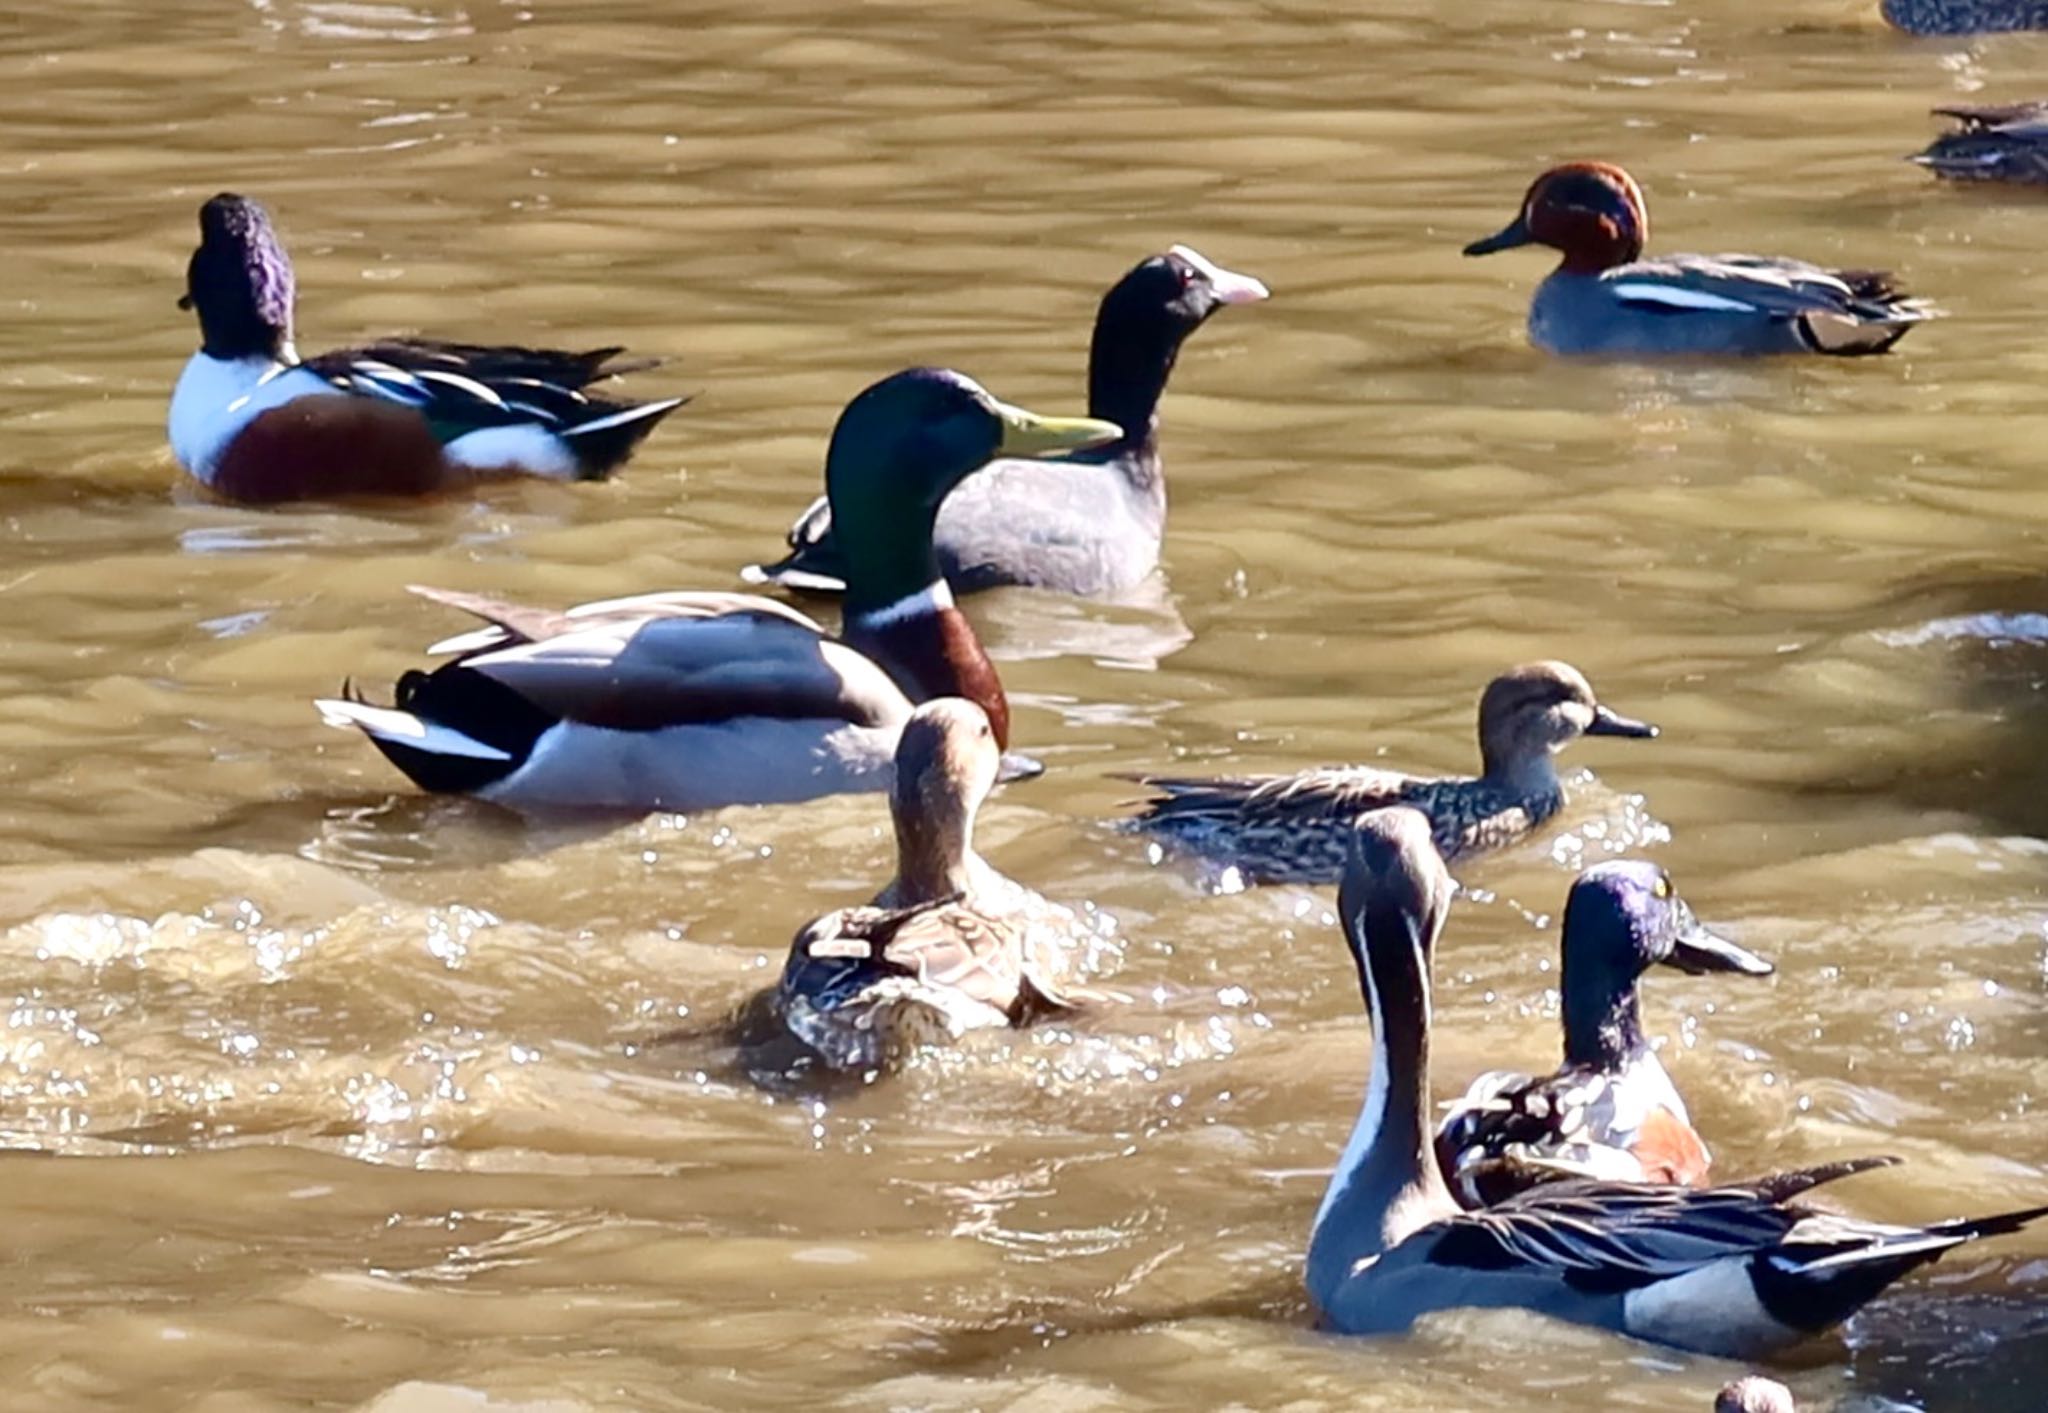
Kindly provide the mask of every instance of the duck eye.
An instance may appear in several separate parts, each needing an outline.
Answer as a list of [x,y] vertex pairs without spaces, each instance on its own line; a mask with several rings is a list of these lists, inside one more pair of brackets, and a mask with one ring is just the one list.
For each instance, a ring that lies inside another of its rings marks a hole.
[[1654,895],[1660,899],[1667,899],[1672,895],[1673,889],[1668,874],[1660,874],[1654,886]]

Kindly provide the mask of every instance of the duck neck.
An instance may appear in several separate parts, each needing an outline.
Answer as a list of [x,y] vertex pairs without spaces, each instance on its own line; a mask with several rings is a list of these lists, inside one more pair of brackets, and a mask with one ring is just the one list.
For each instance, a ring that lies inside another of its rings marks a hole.
[[1505,746],[1482,740],[1482,770],[1486,780],[1522,799],[1545,798],[1558,794],[1561,788],[1552,754],[1546,749],[1527,750],[1514,745]]
[[914,703],[942,696],[960,696],[976,703],[989,717],[997,742],[1007,749],[1010,715],[1000,679],[967,619],[958,611],[932,545],[939,500],[927,504],[908,498],[880,507],[864,485],[827,467],[827,490],[837,535],[847,562],[843,640],[880,664]]
[[1134,321],[1106,307],[1100,312],[1093,334],[1089,364],[1089,416],[1114,422],[1125,431],[1121,439],[1087,454],[1090,459],[1117,460],[1135,479],[1147,483],[1157,478],[1156,448],[1158,407],[1184,337],[1182,332],[1151,321]]
[[945,696],[960,696],[980,706],[989,719],[998,746],[1007,749],[1009,738],[1009,709],[1000,678],[968,620],[954,604],[949,586],[933,565],[934,578],[898,598],[874,605],[852,593],[858,576],[848,573],[849,591],[842,633],[843,640],[879,664],[914,703]]
[[891,795],[891,810],[897,846],[898,865],[892,904],[905,906],[941,900],[973,892],[979,860],[971,845],[975,807],[958,797],[932,799],[900,784]]
[[1365,1104],[1326,1191],[1311,1234],[1307,1276],[1310,1293],[1324,1307],[1358,1261],[1381,1254],[1418,1227],[1456,1210],[1433,1151],[1427,1108],[1430,1011],[1430,989],[1424,945],[1415,919],[1394,913],[1381,918],[1368,911],[1364,928],[1405,930],[1411,945],[1376,947],[1359,961],[1362,989],[1372,1025],[1372,1061]]
[[1647,1048],[1640,1017],[1637,989],[1633,979],[1619,980],[1605,970],[1590,970],[1583,961],[1576,964],[1570,947],[1566,946],[1560,979],[1565,1064],[1611,1071]]

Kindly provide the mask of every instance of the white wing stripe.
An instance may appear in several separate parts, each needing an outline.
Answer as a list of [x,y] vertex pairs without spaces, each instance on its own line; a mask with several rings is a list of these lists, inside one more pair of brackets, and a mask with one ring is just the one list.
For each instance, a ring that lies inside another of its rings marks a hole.
[[1612,284],[1611,289],[1615,297],[1638,302],[1660,304],[1673,308],[1689,310],[1758,313],[1759,305],[1699,290],[1657,283],[1629,281]]

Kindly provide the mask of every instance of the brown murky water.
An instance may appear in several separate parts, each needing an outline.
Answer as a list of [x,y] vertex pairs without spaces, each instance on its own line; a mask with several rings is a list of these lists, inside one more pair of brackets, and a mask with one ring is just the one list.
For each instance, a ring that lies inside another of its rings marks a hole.
[[[1363,1090],[1367,1032],[1326,897],[1301,889],[1215,897],[1103,826],[1127,791],[1102,773],[1178,762],[1254,767],[1346,758],[1463,768],[1477,688],[1509,661],[1562,655],[1666,738],[1581,746],[1590,782],[1559,832],[1469,867],[1442,961],[1443,1079],[1554,1056],[1554,916],[1579,856],[1650,848],[1705,914],[1782,964],[1768,983],[1658,977],[1648,1008],[1727,1172],[1878,1150],[1913,1161],[1840,1190],[1854,1211],[1914,1220],[2042,1199],[2048,1081],[2048,628],[2047,412],[2048,204],[2016,194],[1938,189],[1903,163],[1942,98],[2023,96],[2048,70],[2048,39],[1915,43],[1884,32],[1861,4],[1538,4],[828,5],[86,3],[18,11],[0,33],[1,307],[0,995],[10,997],[0,1078],[0,1402],[10,1409],[639,1409],[695,1407],[1701,1409],[1730,1368],[1511,1318],[1443,1322],[1404,1342],[1333,1341],[1308,1331],[1296,1280],[1307,1223]],[[876,800],[574,831],[419,799],[358,739],[322,728],[307,703],[349,673],[381,685],[455,624],[400,588],[419,580],[549,602],[732,580],[813,493],[831,416],[867,380],[909,362],[955,363],[1016,400],[1075,411],[1094,299],[1124,267],[1175,240],[1269,281],[1271,304],[1223,313],[1190,347],[1166,409],[1174,510],[1162,593],[1117,607],[1011,592],[972,605],[1020,701],[1018,739],[1055,767],[988,811],[987,850],[1012,873],[1118,919],[1130,1012],[970,1050],[825,1107],[757,1094],[703,1046],[654,1041],[725,1012],[766,979],[799,922],[868,891],[888,867]],[[299,262],[305,346],[395,329],[629,344],[674,360],[634,386],[699,392],[614,485],[516,486],[428,509],[245,513],[179,488],[160,419],[193,328],[174,308],[199,200],[225,186],[266,198]],[[1668,368],[1562,367],[1524,349],[1519,320],[1539,259],[1460,260],[1458,245],[1499,225],[1540,163],[1578,154],[1621,159],[1645,178],[1663,249],[1759,248],[1897,268],[1954,313],[1883,361]],[[1809,1398],[2033,1410],[2048,1360],[2048,1236],[1973,1249],[1895,1292],[1792,1376]]]

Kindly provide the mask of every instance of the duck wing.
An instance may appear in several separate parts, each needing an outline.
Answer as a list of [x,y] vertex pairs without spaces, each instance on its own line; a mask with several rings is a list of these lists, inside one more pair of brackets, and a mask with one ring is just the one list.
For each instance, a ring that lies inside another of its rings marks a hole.
[[846,568],[833,528],[833,521],[827,497],[821,495],[795,520],[786,536],[789,553],[773,564],[752,564],[742,567],[741,578],[750,583],[771,583],[791,591],[827,594],[844,593]]
[[1680,255],[1635,262],[1608,272],[1601,281],[1620,305],[1642,312],[1676,314],[1708,312],[1752,316],[1793,323],[1810,350],[1832,353],[1876,353],[1888,348],[1911,326],[1938,313],[1928,302],[1912,298],[1885,271],[1836,270],[1793,259],[1742,254]]
[[485,619],[490,627],[437,645],[460,652],[454,664],[488,678],[553,718],[629,731],[750,716],[790,719],[838,719],[865,726],[883,726],[907,716],[909,705],[901,692],[876,663],[825,633],[810,619],[773,600],[732,593],[665,593],[604,601],[561,611],[537,610],[482,596],[416,587],[422,595]]
[[624,349],[609,347],[578,352],[518,346],[486,346],[413,338],[393,338],[324,353],[304,361],[304,366],[344,392],[394,403],[420,412],[443,445],[474,432],[494,428],[531,427],[560,438],[594,474],[617,464],[660,419],[688,400],[680,397],[635,403],[591,394],[588,385],[619,374],[655,366],[659,360],[614,361]]
[[1160,792],[1155,798],[1144,801],[1140,824],[1201,816],[1225,815],[1245,819],[1271,818],[1347,821],[1361,813],[1402,800],[1416,778],[1397,772],[1362,766],[1317,767],[1291,774],[1212,777],[1188,777],[1119,772],[1113,776]]

